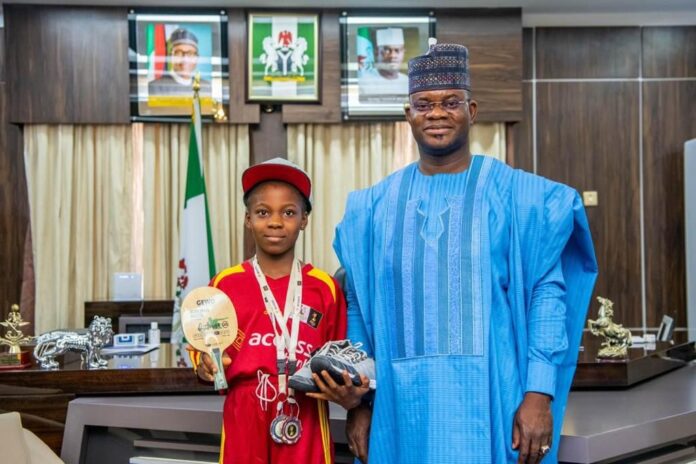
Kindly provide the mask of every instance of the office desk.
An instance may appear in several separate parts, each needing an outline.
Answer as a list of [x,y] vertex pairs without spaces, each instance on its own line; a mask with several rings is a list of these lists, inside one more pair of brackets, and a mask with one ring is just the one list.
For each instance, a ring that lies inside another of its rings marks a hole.
[[215,394],[211,386],[198,381],[190,367],[177,367],[174,346],[163,343],[160,348],[144,355],[132,356],[103,356],[110,361],[106,369],[89,370],[84,368],[77,353],[69,352],[63,357],[57,358],[61,365],[59,370],[44,370],[35,365],[28,369],[0,371],[0,409],[21,412],[26,427],[35,433],[59,454],[63,436],[63,430],[69,401],[79,397],[99,395],[190,394]]
[[591,463],[610,459],[677,441],[696,438],[696,363],[692,363],[677,370],[625,390],[605,391],[571,391],[567,406],[559,452],[559,459],[566,462],[579,463]]
[[[576,463],[591,463],[612,460],[644,450],[656,448],[677,441],[696,438],[696,364],[692,364],[629,390],[615,391],[574,391],[570,394],[558,456],[561,462]],[[171,396],[78,398],[69,404],[66,432],[64,436],[62,457],[67,464],[80,464],[80,452],[87,437],[86,432],[90,426],[220,434],[223,397],[194,395],[190,396]],[[330,413],[332,434],[337,443],[345,443],[345,411],[331,404]],[[107,457],[100,464],[110,464]]]

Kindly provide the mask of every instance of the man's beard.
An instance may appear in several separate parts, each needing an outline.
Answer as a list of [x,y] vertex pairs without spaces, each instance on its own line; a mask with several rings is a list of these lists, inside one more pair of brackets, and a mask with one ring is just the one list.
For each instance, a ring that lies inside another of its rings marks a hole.
[[422,153],[430,156],[437,157],[442,157],[447,156],[457,151],[463,147],[468,145],[468,131],[464,136],[456,139],[450,144],[444,147],[439,148],[435,148],[424,144],[418,143],[419,148]]

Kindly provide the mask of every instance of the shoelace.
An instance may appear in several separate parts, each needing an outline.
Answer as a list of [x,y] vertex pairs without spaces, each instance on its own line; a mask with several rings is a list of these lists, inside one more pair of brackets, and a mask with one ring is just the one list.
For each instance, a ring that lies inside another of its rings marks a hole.
[[341,340],[339,341],[334,341],[327,343],[320,348],[312,354],[312,357],[318,355],[330,355],[328,356],[334,355],[339,352],[347,346],[349,346],[350,341],[346,340]]
[[[260,402],[260,406],[263,411],[267,411],[269,403],[275,401],[278,395],[277,390],[269,379],[271,374],[264,373],[260,368],[257,373],[258,384],[255,393]],[[274,393],[271,399],[268,395],[270,389]]]
[[354,345],[350,345],[340,350],[332,357],[355,364],[362,361],[367,358],[366,353],[360,349],[362,345],[361,343],[357,343]]

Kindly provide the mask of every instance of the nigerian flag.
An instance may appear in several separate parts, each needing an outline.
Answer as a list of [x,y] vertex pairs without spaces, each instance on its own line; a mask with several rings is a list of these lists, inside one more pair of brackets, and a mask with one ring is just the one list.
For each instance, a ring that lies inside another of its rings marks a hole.
[[215,264],[210,223],[208,212],[202,160],[201,125],[201,115],[198,91],[196,91],[193,100],[193,111],[190,132],[189,149],[184,206],[181,222],[180,233],[180,249],[179,272],[172,326],[171,343],[181,343],[184,337],[181,325],[180,312],[180,304],[191,289],[207,285],[215,273]]
[[370,36],[370,27],[358,27],[356,37],[356,50],[358,65],[358,77],[370,71],[374,66],[374,48]]
[[166,57],[167,53],[166,47],[165,24],[147,24],[146,33],[146,49],[148,64],[148,74],[147,79],[150,81],[161,77],[165,70]]

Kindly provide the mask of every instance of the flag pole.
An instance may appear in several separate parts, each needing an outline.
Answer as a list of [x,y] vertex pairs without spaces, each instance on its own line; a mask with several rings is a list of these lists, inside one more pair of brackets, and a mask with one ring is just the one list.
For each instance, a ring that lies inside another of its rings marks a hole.
[[200,74],[196,73],[192,83],[193,99],[185,191],[179,238],[180,242],[180,258],[178,264],[177,284],[172,323],[172,344],[179,344],[176,350],[177,363],[187,360],[181,345],[185,340],[181,326],[180,309],[182,300],[193,288],[206,286],[215,273],[215,263],[204,176],[202,149],[201,114],[199,97],[200,83]]

